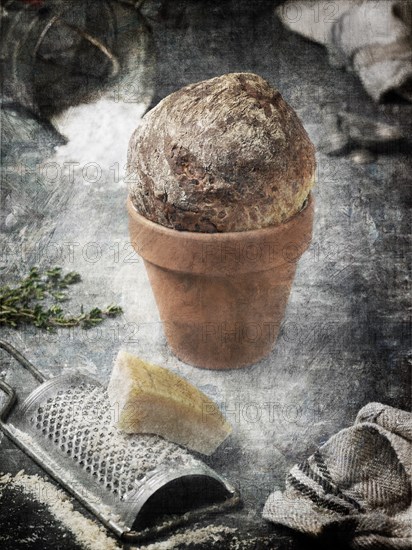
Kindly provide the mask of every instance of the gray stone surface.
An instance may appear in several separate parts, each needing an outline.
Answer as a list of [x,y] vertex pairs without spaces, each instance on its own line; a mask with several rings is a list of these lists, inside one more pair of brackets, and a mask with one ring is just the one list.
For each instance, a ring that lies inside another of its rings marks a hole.
[[[233,434],[207,462],[239,487],[246,506],[242,516],[258,522],[265,499],[275,487],[283,488],[286,471],[340,429],[353,423],[357,410],[372,400],[403,408],[410,408],[410,361],[409,276],[406,258],[410,250],[408,208],[411,162],[406,151],[389,151],[367,164],[355,164],[349,156],[331,157],[318,153],[315,226],[312,245],[301,259],[279,339],[271,355],[249,369],[227,372],[202,371],[180,362],[168,349],[142,261],[133,254],[128,238],[125,206],[126,185],[122,178],[128,139],[143,110],[142,105],[103,101],[99,104],[77,108],[63,114],[55,124],[70,141],[58,149],[53,160],[62,168],[61,191],[66,197],[61,212],[52,212],[52,228],[35,243],[27,233],[20,248],[7,249],[5,280],[9,280],[34,264],[56,264],[81,273],[83,279],[71,304],[75,312],[80,307],[103,306],[113,302],[122,305],[125,315],[86,332],[78,329],[50,334],[36,330],[1,330],[1,337],[13,343],[46,373],[53,376],[78,370],[92,375],[107,383],[113,359],[121,347],[185,376],[219,403],[234,427]],[[272,2],[234,2],[165,2],[153,24],[158,53],[155,102],[185,84],[231,71],[253,71],[268,79],[297,111],[316,146],[324,133],[323,116],[343,109],[399,125],[406,136],[411,133],[412,109],[410,105],[374,106],[366,95],[354,75],[329,68],[324,50],[285,30],[274,16]],[[23,467],[36,471],[15,447],[1,436],[0,470],[16,472]],[[26,392],[31,384],[2,353],[2,367],[7,381]],[[299,547],[288,538],[272,535],[281,547]],[[64,162],[78,162],[72,179]],[[269,528],[262,523],[262,536]]]

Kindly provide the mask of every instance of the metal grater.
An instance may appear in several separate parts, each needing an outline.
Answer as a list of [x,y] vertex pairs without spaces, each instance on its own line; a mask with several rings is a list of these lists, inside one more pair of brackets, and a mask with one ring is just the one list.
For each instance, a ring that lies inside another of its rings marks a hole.
[[[99,382],[90,377],[79,374],[60,376],[48,380],[10,344],[0,341],[0,347],[7,351],[41,383],[19,406],[15,407],[17,396],[12,387],[0,380],[0,386],[9,398],[0,412],[0,428],[24,451],[71,493],[119,537],[131,541],[143,540],[164,533],[181,524],[199,519],[206,514],[221,512],[239,504],[240,500],[237,491],[224,479],[209,467],[181,447],[155,435],[128,435],[117,430],[113,425],[116,412],[110,405],[106,391]],[[156,524],[150,514],[151,506],[158,507],[160,498],[172,489],[188,499],[203,500],[202,505],[181,509],[179,514],[167,510]]]

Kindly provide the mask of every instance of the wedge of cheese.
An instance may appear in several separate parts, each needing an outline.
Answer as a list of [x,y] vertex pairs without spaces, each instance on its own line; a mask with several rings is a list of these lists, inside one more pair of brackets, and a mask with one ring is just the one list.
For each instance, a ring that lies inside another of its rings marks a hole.
[[231,432],[231,426],[222,415],[217,405],[198,389],[181,377],[165,368],[149,364],[124,351],[120,351],[115,362],[108,388],[109,398],[117,427],[128,433],[150,433],[159,435],[171,441],[206,455],[210,455]]

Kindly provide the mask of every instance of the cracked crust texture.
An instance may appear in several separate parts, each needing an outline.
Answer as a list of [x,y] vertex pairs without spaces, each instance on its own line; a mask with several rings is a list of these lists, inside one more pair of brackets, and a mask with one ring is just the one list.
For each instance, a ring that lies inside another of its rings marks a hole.
[[173,229],[211,233],[249,230],[280,224],[296,214],[302,207],[314,182],[315,166],[315,150],[295,111],[284,101],[280,93],[258,75],[247,73],[232,73],[190,85],[168,96],[144,116],[141,124],[131,137],[129,145],[127,175],[131,200],[139,213],[154,222]]

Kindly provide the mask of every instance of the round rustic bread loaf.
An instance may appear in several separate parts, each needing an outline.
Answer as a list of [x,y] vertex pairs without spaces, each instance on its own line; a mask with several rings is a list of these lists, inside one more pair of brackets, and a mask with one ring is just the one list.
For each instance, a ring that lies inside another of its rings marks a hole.
[[280,224],[298,212],[302,207],[314,182],[315,164],[314,148],[296,113],[283,99],[280,93],[259,76],[247,73],[233,73],[190,85],[168,96],[144,116],[141,124],[132,136],[129,145],[127,170],[130,196],[138,212],[153,222],[179,230],[203,232],[224,232],[249,230]]

